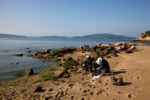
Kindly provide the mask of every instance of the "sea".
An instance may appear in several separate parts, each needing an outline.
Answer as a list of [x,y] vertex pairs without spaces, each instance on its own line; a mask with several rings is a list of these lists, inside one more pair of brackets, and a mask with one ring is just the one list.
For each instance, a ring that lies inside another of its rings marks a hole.
[[[35,51],[39,51],[50,48],[51,49],[57,49],[65,46],[66,47],[76,47],[84,44],[88,44],[90,46],[96,45],[98,43],[110,43],[119,42],[121,41],[128,42],[128,40],[127,38],[121,39],[115,39],[111,38],[107,39],[95,39],[85,38],[87,39],[79,38],[57,38],[0,38],[0,81],[12,80],[20,77],[15,77],[14,74],[15,73],[19,71],[24,70],[31,68],[33,68],[34,72],[37,73],[41,70],[39,69],[50,67],[56,64],[54,63],[56,62],[48,62],[41,60],[43,59],[38,59],[26,56],[30,53],[28,53],[29,49],[33,54]],[[25,55],[22,57],[20,57],[14,55],[19,53],[23,53]]]

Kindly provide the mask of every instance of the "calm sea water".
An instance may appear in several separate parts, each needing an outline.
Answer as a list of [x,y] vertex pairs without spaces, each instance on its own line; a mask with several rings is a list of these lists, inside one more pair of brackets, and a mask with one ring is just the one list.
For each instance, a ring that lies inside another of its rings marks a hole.
[[[111,39],[100,39],[102,40],[96,39],[97,40],[89,39],[64,39],[58,38],[60,39],[41,38],[24,38],[20,39],[16,38],[0,38],[0,81],[5,80],[9,80],[14,79],[17,77],[13,76],[13,74],[18,71],[23,70],[30,68],[33,68],[35,72],[39,72],[40,69],[43,68],[49,67],[55,64],[54,62],[44,62],[43,60],[37,59],[31,57],[27,57],[28,52],[26,51],[31,50],[33,54],[33,52],[38,51],[49,48],[54,49],[56,49],[64,46],[67,47],[74,47],[79,46],[85,44],[87,44],[91,46],[96,44],[100,42],[103,43],[111,43],[116,42],[123,41],[127,42],[129,40],[125,39],[119,39],[115,40]],[[18,53],[23,53],[24,55],[23,57],[19,57],[13,55]],[[31,49],[26,49],[26,48],[30,48]],[[20,64],[15,64],[18,63]]]

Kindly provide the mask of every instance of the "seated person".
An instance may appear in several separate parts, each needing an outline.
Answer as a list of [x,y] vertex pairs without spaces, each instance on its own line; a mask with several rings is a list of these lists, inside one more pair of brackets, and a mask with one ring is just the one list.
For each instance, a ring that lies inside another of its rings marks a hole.
[[99,66],[98,69],[98,71],[96,72],[100,73],[101,72],[100,76],[104,76],[105,74],[110,72],[110,67],[108,61],[103,58],[99,57],[96,61],[97,66]]
[[87,55],[84,61],[83,62],[82,69],[86,71],[86,72],[90,72],[88,71],[92,72],[93,60],[90,56],[91,55]]

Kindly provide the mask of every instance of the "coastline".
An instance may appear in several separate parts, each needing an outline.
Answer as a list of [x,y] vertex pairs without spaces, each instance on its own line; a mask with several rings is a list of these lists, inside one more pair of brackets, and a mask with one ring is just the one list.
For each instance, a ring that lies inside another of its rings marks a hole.
[[[101,77],[102,78],[96,80],[92,80],[92,76],[89,74],[85,74],[84,76],[81,66],[73,66],[73,69],[78,69],[76,70],[69,70],[70,76],[66,78],[67,77],[62,77],[56,81],[54,80],[38,80],[41,78],[41,74],[38,74],[26,76],[20,79],[2,82],[0,82],[0,87],[1,95],[0,93],[1,98],[14,100],[17,99],[26,99],[30,100],[31,98],[38,99],[52,99],[69,100],[73,98],[79,100],[83,99],[86,100],[97,100],[98,98],[111,100],[112,99],[118,99],[125,100],[129,99],[134,100],[142,100],[139,98],[146,98],[145,99],[149,98],[148,92],[149,84],[148,73],[150,69],[149,67],[148,69],[149,64],[150,64],[148,60],[150,56],[148,55],[150,50],[150,46],[136,46],[136,50],[132,53],[128,53],[122,52],[117,53],[118,56],[111,56],[111,58],[106,55],[104,59],[107,59],[110,64],[111,68],[111,71],[115,73],[115,77],[117,77],[122,76],[125,83],[124,86],[113,86],[110,81],[111,76],[107,76]],[[71,56],[72,58],[76,60],[80,54],[81,59],[84,55],[91,53],[88,51],[78,51],[76,52],[68,53],[63,56],[63,57],[67,58]],[[146,90],[146,94],[143,96],[143,92],[145,93]],[[142,56],[142,60],[140,59]],[[135,92],[135,90],[137,91],[139,92]]]
[[129,40],[129,42],[141,42],[146,43],[150,43],[150,40],[141,40],[135,39],[137,40]]

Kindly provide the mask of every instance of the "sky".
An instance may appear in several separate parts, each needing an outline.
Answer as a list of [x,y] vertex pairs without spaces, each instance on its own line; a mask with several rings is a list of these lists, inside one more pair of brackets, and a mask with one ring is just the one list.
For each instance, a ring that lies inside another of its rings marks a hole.
[[6,33],[19,35],[34,36],[50,36],[54,35],[61,36],[81,36],[90,34],[103,33],[110,33],[128,36],[138,36],[143,32],[149,30],[150,30],[150,0],[0,0],[0,33]]

